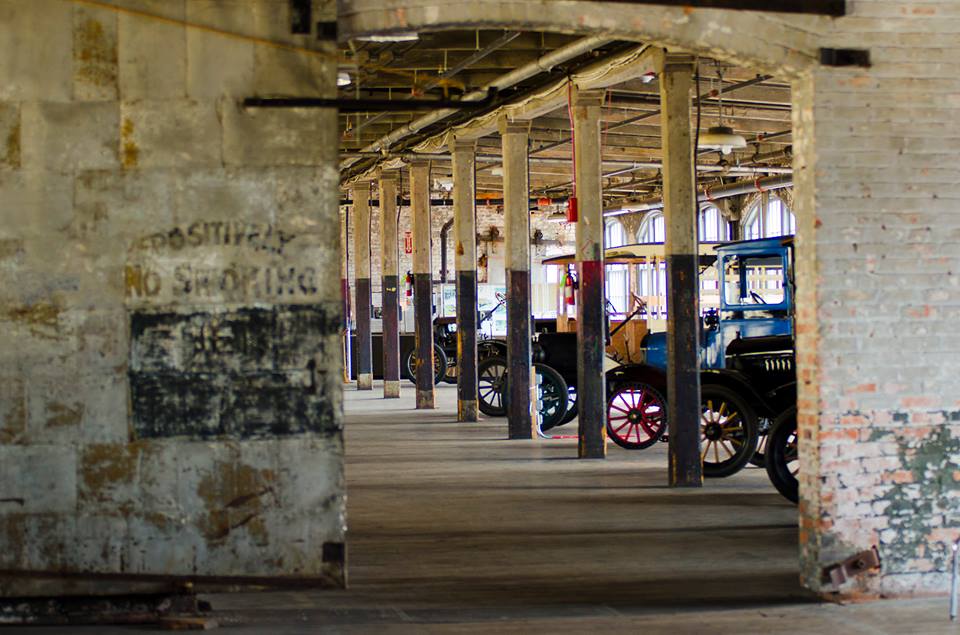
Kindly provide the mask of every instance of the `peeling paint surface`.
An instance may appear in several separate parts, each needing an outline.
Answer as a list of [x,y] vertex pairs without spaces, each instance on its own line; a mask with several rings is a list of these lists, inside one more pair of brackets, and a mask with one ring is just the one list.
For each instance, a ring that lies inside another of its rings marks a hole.
[[133,427],[137,438],[184,436],[195,438],[269,438],[303,433],[336,434],[339,430],[334,404],[318,387],[316,374],[328,372],[317,364],[326,357],[325,347],[328,336],[337,334],[339,318],[328,313],[323,306],[299,306],[255,308],[189,314],[134,312],[131,316],[131,340],[130,378]]
[[[0,10],[0,198],[0,516],[0,597],[165,593],[191,580],[199,590],[269,586],[276,581],[320,588],[345,584],[345,498],[339,329],[342,319],[337,267],[336,114],[271,113],[264,118],[232,107],[232,94],[285,93],[307,86],[335,93],[336,66],[322,61],[306,66],[287,57],[238,51],[211,33],[62,0],[37,0]],[[235,24],[254,38],[274,39],[290,27],[272,0],[245,0],[241,3],[149,1],[149,13],[212,24]],[[312,37],[305,46],[330,47]]]

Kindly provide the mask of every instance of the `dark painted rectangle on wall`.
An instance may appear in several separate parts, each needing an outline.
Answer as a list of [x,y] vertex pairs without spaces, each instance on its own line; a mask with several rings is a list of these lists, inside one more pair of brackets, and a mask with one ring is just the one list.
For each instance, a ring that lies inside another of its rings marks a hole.
[[340,315],[317,304],[198,312],[136,311],[130,315],[131,348],[129,369],[133,427],[137,439],[182,436],[198,438],[265,438],[305,433],[335,433],[338,429],[333,404],[323,388],[325,368],[317,368],[317,358],[324,358],[327,338],[339,330]]

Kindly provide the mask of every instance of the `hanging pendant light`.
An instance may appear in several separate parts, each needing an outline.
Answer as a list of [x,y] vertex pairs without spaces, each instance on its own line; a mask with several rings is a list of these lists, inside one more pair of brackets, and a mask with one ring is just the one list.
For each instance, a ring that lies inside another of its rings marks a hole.
[[741,149],[747,146],[746,139],[742,136],[734,133],[733,129],[727,126],[713,126],[700,136],[699,148],[707,150],[718,150],[724,154],[730,154],[733,149]]
[[718,66],[719,89],[717,93],[718,101],[718,125],[711,127],[699,137],[698,149],[717,150],[726,155],[731,153],[733,149],[741,149],[747,147],[747,140],[741,135],[735,134],[732,128],[723,124],[722,96],[723,92],[722,74]]

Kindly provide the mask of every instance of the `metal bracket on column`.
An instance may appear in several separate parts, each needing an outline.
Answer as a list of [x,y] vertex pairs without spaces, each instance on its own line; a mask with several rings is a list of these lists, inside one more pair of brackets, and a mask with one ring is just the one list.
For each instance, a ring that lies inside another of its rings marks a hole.
[[838,587],[855,577],[871,571],[879,570],[881,565],[878,551],[874,545],[871,549],[860,552],[841,562],[824,568],[823,573],[823,581],[832,583],[834,587]]

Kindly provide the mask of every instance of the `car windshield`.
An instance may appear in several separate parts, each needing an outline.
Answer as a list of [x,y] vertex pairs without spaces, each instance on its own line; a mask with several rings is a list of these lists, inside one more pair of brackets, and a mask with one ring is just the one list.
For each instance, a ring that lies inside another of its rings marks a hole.
[[783,262],[781,254],[763,254],[750,256],[734,255],[725,257],[723,261],[724,291],[724,298],[727,305],[777,305],[785,300]]

